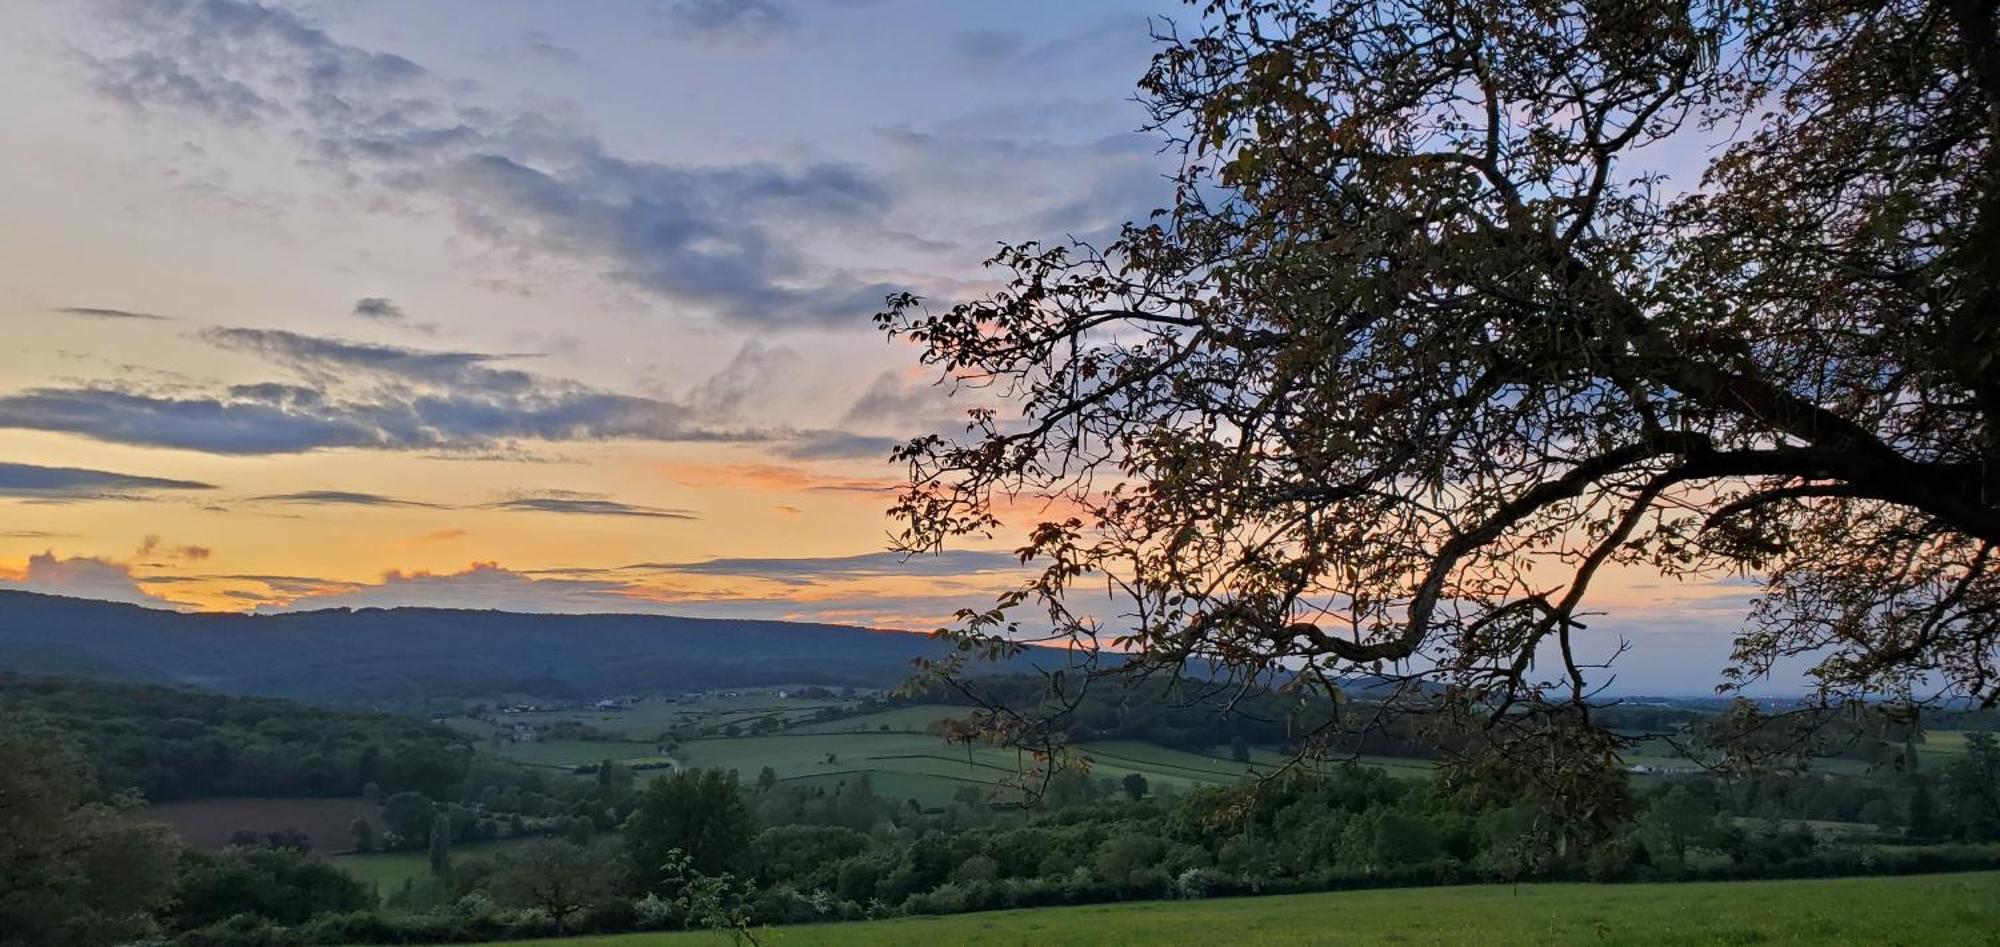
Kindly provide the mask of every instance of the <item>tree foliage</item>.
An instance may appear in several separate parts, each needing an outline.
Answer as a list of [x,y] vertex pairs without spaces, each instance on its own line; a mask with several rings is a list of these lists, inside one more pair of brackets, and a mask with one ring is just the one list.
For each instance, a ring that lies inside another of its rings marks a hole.
[[[903,294],[877,320],[976,401],[963,436],[919,436],[897,452],[911,476],[895,510],[911,551],[998,531],[1036,510],[1020,555],[1040,570],[1028,584],[949,629],[969,653],[1009,653],[1044,615],[1056,638],[1128,651],[1122,670],[1143,673],[1204,662],[1247,676],[1282,667],[1330,690],[1351,673],[1424,676],[1406,694],[1496,733],[1485,745],[1553,799],[1613,776],[1615,741],[1591,722],[1591,698],[1620,644],[1583,622],[1593,580],[1618,567],[1689,577],[1755,576],[1764,586],[1723,678],[1735,686],[1801,654],[1825,697],[1932,693],[2000,703],[2000,178],[2000,56],[1993,0],[1716,0],[1598,4],[1480,0],[1214,0],[1190,33],[1166,25],[1141,95],[1180,160],[1173,204],[1104,247],[1014,244],[993,257],[1005,288],[941,311]],[[1668,177],[1657,156],[1702,154],[1705,170]]]
[[131,823],[106,805],[86,803],[88,772],[79,758],[55,740],[22,731],[12,722],[0,729],[0,945],[54,947],[121,942],[153,932],[155,915],[173,895],[179,843],[165,826]]
[[691,870],[706,875],[720,875],[732,867],[747,847],[754,824],[734,774],[716,770],[689,770],[653,780],[640,795],[637,805],[622,828],[630,874],[640,890],[650,890],[667,875],[669,863],[685,857]]

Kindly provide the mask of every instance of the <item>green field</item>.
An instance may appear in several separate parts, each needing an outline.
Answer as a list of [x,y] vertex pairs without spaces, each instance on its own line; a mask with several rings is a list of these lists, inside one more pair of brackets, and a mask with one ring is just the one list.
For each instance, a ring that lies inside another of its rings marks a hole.
[[[1160,902],[979,913],[947,917],[777,928],[759,934],[765,944],[885,947],[1103,945],[1270,945],[1276,947],[1335,944],[1458,945],[1568,944],[1671,945],[1709,944],[1974,945],[2000,944],[2000,872],[1917,877],[1652,885],[1538,885],[1408,889],[1184,902]],[[701,933],[636,935],[519,942],[519,947],[686,947],[729,944],[727,936]]]
[[1944,731],[1933,730],[1925,732],[1923,741],[1919,746],[1923,755],[1931,758],[1931,762],[1941,765],[1964,754],[1966,750],[1966,738],[1973,732],[1964,730]]
[[[429,873],[428,849],[415,849],[406,851],[335,855],[327,858],[327,862],[368,883],[375,885],[382,896],[387,896],[406,880],[422,878]],[[528,838],[510,838],[479,842],[466,842],[453,845],[451,850],[453,857],[490,857],[510,847],[524,843]]]
[[[767,765],[784,781],[832,782],[868,773],[878,793],[894,798],[914,798],[926,806],[945,804],[965,785],[995,791],[1020,781],[1033,763],[1025,754],[1002,746],[950,744],[935,734],[914,730],[867,729],[818,733],[808,728],[776,735],[692,741],[679,748],[678,762],[691,768],[735,769],[747,781]],[[1250,765],[1221,757],[1170,749],[1136,741],[1108,741],[1077,746],[1095,778],[1117,779],[1128,773],[1139,772],[1153,786],[1186,789],[1238,783],[1254,771],[1267,772],[1284,761],[1279,754],[1259,751]],[[1383,764],[1401,775],[1428,775],[1429,764],[1422,761],[1366,758],[1364,762]],[[905,721],[920,719],[914,712]]]
[[877,732],[883,730],[906,732],[926,732],[939,721],[967,716],[972,708],[961,706],[918,704],[835,720],[804,724],[794,728],[792,732],[831,734]]
[[[829,784],[867,772],[878,793],[893,798],[913,798],[926,807],[944,805],[968,785],[1005,798],[1033,763],[1026,755],[1004,747],[947,743],[934,732],[937,721],[966,714],[967,707],[918,704],[832,721],[791,723],[782,733],[728,738],[717,736],[687,741],[672,755],[675,763],[692,768],[735,769],[746,782],[767,765],[784,781]],[[1136,771],[1153,787],[1182,790],[1237,783],[1253,773],[1268,773],[1289,762],[1285,755],[1258,748],[1247,764],[1218,754],[1183,751],[1131,740],[1088,743],[1076,746],[1094,778],[1118,779]],[[828,704],[821,702],[780,701],[769,694],[746,694],[739,697],[676,703],[643,702],[627,715],[580,711],[532,716],[533,721],[577,720],[605,730],[626,733],[655,730],[669,718],[707,733],[772,715],[796,722]],[[651,743],[552,739],[536,742],[481,744],[481,751],[535,765],[570,768],[609,759],[630,764],[663,761]],[[1434,765],[1426,760],[1369,756],[1357,760],[1408,778],[1428,778]],[[492,725],[456,717],[450,723],[469,733]]]

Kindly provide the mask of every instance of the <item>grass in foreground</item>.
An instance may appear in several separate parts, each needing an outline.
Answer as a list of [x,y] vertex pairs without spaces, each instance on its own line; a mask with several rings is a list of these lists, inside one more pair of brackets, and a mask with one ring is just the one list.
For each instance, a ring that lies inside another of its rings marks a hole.
[[[890,947],[1102,945],[1278,945],[1367,944],[1426,945],[1564,944],[1672,945],[1707,944],[2000,945],[2000,872],[1912,877],[1653,885],[1530,885],[1388,890],[1186,902],[1157,902],[980,913],[948,917],[774,928],[759,934],[764,944]],[[726,936],[701,933],[632,935],[517,942],[517,947],[685,947],[728,944]]]

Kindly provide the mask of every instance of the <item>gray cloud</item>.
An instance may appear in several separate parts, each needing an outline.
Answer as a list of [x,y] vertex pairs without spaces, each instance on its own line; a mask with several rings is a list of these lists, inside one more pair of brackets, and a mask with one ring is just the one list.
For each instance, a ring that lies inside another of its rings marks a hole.
[[438,504],[394,498],[376,494],[335,490],[309,490],[288,493],[258,496],[249,499],[253,502],[261,502],[306,505],[338,505],[440,509],[445,508]]
[[633,570],[673,573],[749,577],[804,584],[827,578],[855,578],[901,576],[939,577],[1016,571],[1022,568],[1017,557],[1009,553],[961,550],[916,556],[888,551],[833,557],[767,558],[721,558],[682,563],[641,563],[626,568]]
[[783,380],[797,376],[806,362],[794,349],[782,346],[771,346],[753,337],[744,344],[726,365],[691,391],[687,399],[691,408],[708,418],[722,419],[735,418],[744,409],[770,397],[793,398],[797,395]]
[[0,463],[0,496],[59,502],[106,499],[136,499],[146,492],[167,490],[179,491],[216,489],[212,484],[80,468],[52,467],[15,463]]
[[113,308],[72,306],[56,308],[52,311],[89,318],[152,321],[168,321],[170,317],[150,313]]
[[859,459],[885,460],[893,447],[905,442],[901,438],[870,435],[841,431],[808,431],[799,433],[793,439],[776,446],[777,453],[792,459],[805,460]]
[[628,587],[621,582],[570,578],[535,578],[489,563],[481,563],[454,574],[388,572],[378,584],[330,583],[315,588],[305,585],[316,580],[295,579],[292,588],[281,588],[273,582],[266,585],[282,593],[298,589],[285,603],[271,603],[279,609],[343,607],[462,607],[536,613],[658,612],[662,604],[630,597]]
[[757,41],[788,30],[796,25],[796,20],[789,8],[771,0],[673,0],[663,7],[664,15],[674,27],[702,38],[733,38]]
[[0,397],[0,427],[65,432],[109,442],[187,449],[227,455],[287,454],[334,448],[463,451],[490,450],[516,440],[583,441],[622,439],[662,441],[762,440],[760,434],[711,430],[698,424],[689,408],[671,402],[605,391],[489,365],[508,356],[363,344],[273,330],[219,328],[202,331],[197,337],[218,346],[255,354],[298,374],[310,384],[265,383],[233,386],[220,394],[171,396],[112,387],[36,388]]
[[134,555],[139,558],[154,557],[163,557],[169,559],[180,559],[192,562],[208,560],[214,551],[209,547],[190,544],[173,544],[165,542],[161,536],[154,534],[145,536]]
[[653,507],[624,503],[595,495],[577,494],[564,491],[550,491],[540,494],[514,497],[488,504],[488,508],[500,510],[598,516],[615,516],[687,520],[699,519],[698,513],[689,510]]
[[356,301],[352,309],[352,314],[358,317],[389,323],[400,323],[406,321],[406,313],[390,299],[382,297],[365,297]]
[[[141,113],[196,114],[227,123],[276,125],[307,141],[313,159],[347,181],[388,195],[444,202],[464,230],[497,247],[583,262],[604,275],[676,304],[692,304],[721,319],[757,325],[846,323],[862,327],[893,287],[817,270],[796,249],[789,234],[804,222],[873,227],[893,202],[883,186],[857,168],[821,162],[792,167],[755,163],[718,167],[679,166],[612,155],[594,136],[557,125],[546,116],[456,105],[443,82],[407,59],[344,45],[292,13],[238,0],[165,3],[107,0],[115,37],[90,43],[86,59],[102,94]],[[707,30],[769,29],[789,20],[782,8],[769,2],[704,0],[673,5],[668,13]]]
[[520,35],[518,42],[521,48],[536,56],[556,64],[567,66],[576,65],[582,61],[582,55],[575,50],[561,44],[548,34],[540,30],[530,30]]
[[896,372],[884,372],[879,374],[849,408],[844,417],[845,423],[866,422],[886,422],[908,426],[920,421],[933,420],[950,412],[948,398],[952,389],[933,382],[921,381],[906,382],[901,374]]
[[1023,34],[1015,30],[989,29],[976,29],[961,32],[952,38],[951,49],[958,58],[970,65],[983,68],[995,66],[1013,59],[1021,54],[1026,45]]
[[[536,381],[525,372],[485,368],[491,362],[532,356],[414,349],[397,346],[362,343],[279,330],[240,328],[212,328],[197,333],[200,339],[218,347],[251,353],[293,370],[311,380],[322,383],[350,382],[356,372],[406,381],[438,385],[471,386],[490,391],[520,392],[532,388]],[[239,386],[236,391],[268,390],[268,386]]]

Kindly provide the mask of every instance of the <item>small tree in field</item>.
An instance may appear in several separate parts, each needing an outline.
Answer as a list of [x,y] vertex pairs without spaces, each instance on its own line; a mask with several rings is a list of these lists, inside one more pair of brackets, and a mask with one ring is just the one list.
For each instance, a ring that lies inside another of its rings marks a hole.
[[[954,385],[979,392],[965,436],[920,436],[896,452],[911,474],[897,508],[903,549],[933,551],[954,538],[1024,527],[1020,553],[1036,578],[949,630],[969,655],[1017,650],[1024,606],[1068,643],[1124,650],[1120,673],[1170,672],[1196,661],[1245,676],[1295,669],[1302,684],[1333,692],[1344,674],[1424,679],[1395,696],[1448,728],[1480,730],[1478,775],[1547,800],[1553,823],[1598,837],[1627,812],[1612,735],[1593,725],[1591,697],[1618,645],[1584,620],[1594,580],[1618,567],[1686,577],[1752,576],[1763,585],[1723,683],[1752,681],[1785,656],[1807,656],[1823,696],[1958,694],[1990,707],[2000,698],[2000,77],[1992,0],[1550,3],[1485,0],[1213,0],[1188,32],[1169,25],[1141,89],[1159,130],[1181,158],[1173,205],[1105,247],[1010,245],[993,258],[1005,288],[939,312],[904,294],[877,319]],[[1708,161],[1669,180],[1654,156],[1675,149]]]
[[1130,799],[1137,801],[1145,796],[1148,790],[1148,780],[1144,775],[1137,773],[1128,773],[1122,779],[1120,784],[1123,790]]
[[493,880],[498,893],[509,902],[544,910],[555,923],[560,933],[573,918],[615,895],[616,883],[615,858],[605,847],[588,847],[558,839],[534,839],[502,855]]

